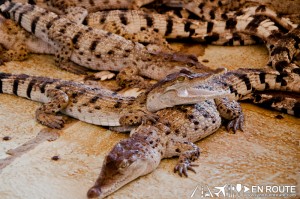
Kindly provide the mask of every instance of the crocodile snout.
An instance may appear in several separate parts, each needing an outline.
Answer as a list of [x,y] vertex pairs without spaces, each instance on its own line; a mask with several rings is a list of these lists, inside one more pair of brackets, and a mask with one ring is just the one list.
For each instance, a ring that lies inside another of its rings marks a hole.
[[91,187],[87,193],[87,197],[90,198],[96,198],[100,196],[101,194],[101,190],[100,189],[96,187],[92,187],[92,189]]

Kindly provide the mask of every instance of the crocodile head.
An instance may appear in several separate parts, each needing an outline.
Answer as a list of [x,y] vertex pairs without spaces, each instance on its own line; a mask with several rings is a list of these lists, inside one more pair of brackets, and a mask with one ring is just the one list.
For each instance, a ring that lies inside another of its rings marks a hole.
[[[161,159],[161,155],[157,149],[159,147],[153,147],[150,142],[151,136],[156,133],[158,129],[155,127],[150,125],[146,125],[148,126],[139,127],[136,131],[140,132],[127,139],[121,141],[117,144],[114,147],[109,153],[104,160],[101,172],[96,182],[92,188],[90,188],[87,194],[88,198],[103,198],[110,194],[114,192],[126,184],[143,175],[145,175],[153,171],[159,164]],[[155,143],[153,140],[151,143]],[[152,133],[150,135],[147,133]],[[155,136],[155,141],[157,138]]]
[[187,70],[182,70],[177,73],[173,73],[167,76],[167,77],[156,84],[148,91],[146,105],[148,111],[154,112],[164,108],[171,107],[176,105],[197,103],[204,100],[227,96],[230,92],[220,81],[220,75],[226,72],[226,68],[221,68],[216,70],[212,73],[193,73]]

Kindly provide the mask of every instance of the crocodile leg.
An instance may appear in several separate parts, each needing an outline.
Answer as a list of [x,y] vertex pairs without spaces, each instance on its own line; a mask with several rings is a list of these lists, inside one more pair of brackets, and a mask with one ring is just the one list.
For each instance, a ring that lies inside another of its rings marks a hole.
[[70,58],[72,54],[73,50],[73,43],[71,39],[67,37],[64,37],[63,34],[59,33],[53,29],[49,32],[49,37],[56,41],[56,45],[55,60],[56,65],[60,68],[73,73],[78,74],[86,74],[86,68],[80,66],[70,61]]
[[233,100],[229,100],[228,98],[216,98],[215,101],[218,110],[222,118],[223,118],[230,121],[229,122],[227,125],[227,130],[229,131],[232,127],[233,129],[233,130],[235,133],[238,129],[243,130],[244,119],[244,115],[242,111],[242,109],[240,105],[237,101]]
[[49,102],[44,104],[39,108],[37,109],[36,113],[36,117],[38,121],[42,124],[47,126],[51,128],[61,129],[63,126],[65,121],[64,120],[63,116],[59,116],[55,115],[57,113],[62,110],[68,105],[69,99],[68,95],[64,92],[62,90],[52,89],[48,89],[46,95],[50,100]]
[[136,86],[139,88],[147,88],[147,84],[144,79],[140,76],[139,75],[139,69],[136,67],[132,66],[128,66],[128,67],[123,68],[119,73],[116,78],[118,84],[122,86],[125,85],[129,87]]
[[14,44],[14,49],[11,49],[6,51],[2,54],[0,55],[0,59],[5,62],[12,61],[22,61],[28,58],[28,50],[26,45],[22,43],[19,44],[15,45]]
[[190,170],[196,173],[196,172],[192,167],[197,165],[190,163],[198,159],[200,155],[200,149],[198,146],[191,142],[184,142],[176,141],[174,142],[168,142],[167,154],[168,152],[169,154],[168,150],[175,151],[176,154],[179,155],[178,163],[177,164],[174,168],[174,170],[175,174],[178,170],[178,172],[181,177],[183,173],[187,178],[188,176],[187,171]]

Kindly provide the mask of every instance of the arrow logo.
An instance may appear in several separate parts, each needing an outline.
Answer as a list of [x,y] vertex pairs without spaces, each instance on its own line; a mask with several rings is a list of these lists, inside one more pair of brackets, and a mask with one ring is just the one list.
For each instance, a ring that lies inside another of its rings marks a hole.
[[246,192],[250,190],[248,187],[244,186],[244,192]]

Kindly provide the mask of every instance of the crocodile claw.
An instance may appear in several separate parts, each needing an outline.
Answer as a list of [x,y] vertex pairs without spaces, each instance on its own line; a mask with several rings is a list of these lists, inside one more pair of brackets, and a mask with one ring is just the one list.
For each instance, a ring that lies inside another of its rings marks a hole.
[[101,81],[113,79],[111,78],[115,77],[115,74],[109,71],[101,71],[90,75],[86,75],[84,79],[85,80],[101,80]]
[[239,130],[243,131],[244,121],[244,115],[241,113],[239,116],[229,122],[227,126],[227,131],[230,131],[230,129],[234,129],[233,130],[235,134],[237,130]]
[[181,178],[183,173],[184,175],[184,176],[188,177],[188,170],[190,170],[194,172],[195,174],[196,172],[193,167],[198,166],[200,165],[190,163],[189,161],[185,161],[187,162],[179,163],[174,167],[174,172],[175,174],[178,170],[178,172]]
[[37,116],[37,120],[42,124],[51,128],[58,129],[62,129],[64,127],[65,119],[63,116],[59,116],[48,114],[40,114]]

